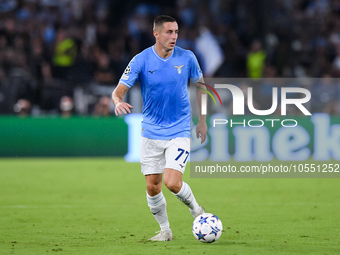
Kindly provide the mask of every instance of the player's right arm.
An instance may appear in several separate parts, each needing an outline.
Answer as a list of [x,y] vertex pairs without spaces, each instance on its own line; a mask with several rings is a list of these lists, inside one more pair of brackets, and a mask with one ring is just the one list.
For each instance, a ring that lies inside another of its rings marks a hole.
[[130,61],[123,74],[120,80],[118,85],[112,94],[112,100],[115,105],[115,113],[117,117],[120,114],[126,114],[131,113],[131,109],[134,107],[129,104],[123,101],[123,98],[126,93],[135,83],[138,78],[138,76],[141,71],[141,54],[138,54]]
[[123,84],[121,83],[120,82],[114,91],[113,90],[112,97],[113,102],[115,105],[115,113],[117,117],[120,114],[126,114],[131,113],[131,109],[134,107],[124,101],[123,103],[123,98],[129,88]]

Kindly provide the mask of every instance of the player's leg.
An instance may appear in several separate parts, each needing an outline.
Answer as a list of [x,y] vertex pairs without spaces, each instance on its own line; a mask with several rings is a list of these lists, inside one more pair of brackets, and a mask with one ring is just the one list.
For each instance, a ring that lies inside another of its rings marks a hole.
[[184,172],[187,161],[189,155],[190,147],[190,139],[186,138],[177,138],[169,141],[169,143],[165,152],[166,164],[164,172],[164,183],[171,192],[181,201],[187,206],[188,206],[193,217],[196,217],[204,212],[203,207],[198,204],[192,191],[189,185],[182,181],[182,176]]
[[160,148],[162,146],[158,146],[155,140],[149,139],[142,137],[141,146],[141,168],[142,172],[145,176],[147,191],[147,202],[150,209],[156,220],[160,226],[161,230],[159,234],[150,239],[154,241],[172,241],[172,233],[170,227],[166,210],[166,201],[161,189],[162,187],[162,174],[164,170],[165,161],[164,154],[164,149]]
[[150,174],[152,175],[147,175],[145,176],[147,188],[147,199],[148,205],[157,222],[159,223],[161,230],[162,231],[166,230],[170,230],[170,227],[167,214],[166,207],[166,201],[164,196],[161,190],[162,184],[162,174]]
[[173,169],[169,168],[166,168],[164,172],[164,183],[171,192],[181,201],[188,207],[190,211],[194,218],[203,213],[204,213],[204,208],[198,204],[192,191],[190,187],[187,183],[182,181],[182,173],[178,170]]

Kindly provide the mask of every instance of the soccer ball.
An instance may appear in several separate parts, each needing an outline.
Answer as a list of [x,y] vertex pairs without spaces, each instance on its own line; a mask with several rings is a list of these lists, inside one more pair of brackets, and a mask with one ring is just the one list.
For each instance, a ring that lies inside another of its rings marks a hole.
[[209,213],[204,213],[195,218],[195,219],[192,226],[192,232],[196,239],[202,242],[206,242],[209,243],[217,241],[220,237],[222,233],[223,226],[221,221],[216,215]]

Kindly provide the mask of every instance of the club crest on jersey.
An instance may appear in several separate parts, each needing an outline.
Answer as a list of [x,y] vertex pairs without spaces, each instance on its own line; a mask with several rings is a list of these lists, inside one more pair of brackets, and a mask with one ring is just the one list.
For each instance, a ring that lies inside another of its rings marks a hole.
[[182,72],[182,67],[184,67],[184,65],[179,65],[181,66],[174,66],[177,70],[178,74],[181,74]]

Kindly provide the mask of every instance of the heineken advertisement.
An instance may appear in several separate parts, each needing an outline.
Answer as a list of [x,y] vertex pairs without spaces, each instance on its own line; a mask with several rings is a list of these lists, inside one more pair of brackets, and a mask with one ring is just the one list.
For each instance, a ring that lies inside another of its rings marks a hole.
[[[340,117],[333,117],[323,113],[318,113],[311,116],[305,116],[289,118],[288,116],[280,117],[272,116],[268,117],[256,116],[256,118],[244,116],[229,118],[220,113],[207,117],[208,127],[208,137],[205,143],[200,144],[200,140],[193,138],[191,148],[191,161],[203,161],[208,160],[221,162],[230,160],[239,161],[269,161],[275,159],[283,161],[300,161],[312,158],[316,160],[340,160]],[[139,161],[139,156],[140,128],[141,115],[132,115],[127,116],[127,122],[129,129],[129,140],[128,153],[125,158],[129,161]],[[196,132],[192,132],[193,136]]]
[[[239,161],[269,161],[275,159],[282,161],[300,161],[308,159],[323,160],[340,160],[340,118],[321,113],[305,116],[291,118],[287,116],[281,117],[235,117],[231,118],[219,113],[207,117],[208,129],[208,137],[205,143],[201,145],[198,139],[193,138],[191,148],[191,161],[217,161],[221,162],[230,160]],[[122,118],[106,118],[78,117],[66,119],[49,117],[35,118],[0,117],[0,157],[40,157],[73,156],[125,156],[126,161],[139,162],[139,151],[142,114],[130,114]]]
[[[311,157],[318,160],[340,159],[340,119],[324,114],[319,113],[308,117],[295,117],[291,119],[291,125],[284,124],[290,121],[289,117],[281,118],[271,117],[257,118],[237,118],[233,117],[232,121],[221,114],[213,115],[210,119],[210,127],[208,128],[209,140],[206,144],[193,143],[192,148],[191,160],[197,161],[209,159],[213,161],[225,161],[231,158],[237,161],[269,161],[273,159],[283,160],[281,161],[291,160],[296,161],[305,160]],[[220,124],[215,124],[217,119]]]

